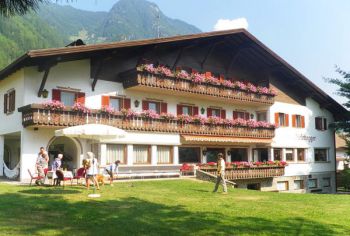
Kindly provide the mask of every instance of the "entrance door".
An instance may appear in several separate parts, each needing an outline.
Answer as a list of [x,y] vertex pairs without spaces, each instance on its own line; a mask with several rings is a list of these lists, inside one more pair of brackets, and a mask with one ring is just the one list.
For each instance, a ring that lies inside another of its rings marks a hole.
[[225,149],[223,148],[207,148],[206,156],[207,160],[207,164],[209,162],[217,162],[217,156],[220,152],[221,153],[224,155],[224,160],[226,160]]

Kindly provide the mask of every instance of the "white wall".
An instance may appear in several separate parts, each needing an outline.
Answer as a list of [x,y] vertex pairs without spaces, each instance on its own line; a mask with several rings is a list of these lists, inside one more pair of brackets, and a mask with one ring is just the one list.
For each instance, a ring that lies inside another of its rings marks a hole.
[[[318,103],[311,99],[306,99],[306,106],[305,106],[275,102],[270,109],[270,120],[274,121],[274,114],[278,112],[289,114],[289,127],[281,127],[276,129],[272,144],[272,147],[279,148],[307,148],[305,163],[290,163],[286,168],[285,176],[302,175],[308,175],[309,173],[313,173],[335,171],[335,159],[334,136],[334,130],[328,129],[325,131],[320,131],[315,129],[315,117],[320,116],[327,118],[327,123],[329,124],[333,122],[333,117],[331,113],[325,109],[321,109]],[[314,148],[328,148],[329,162],[314,162]],[[305,116],[305,128],[293,128],[291,125],[292,120],[290,116],[294,114]],[[311,142],[301,139],[300,135],[315,137],[315,140]]]
[[[0,79],[0,108],[1,106],[0,113],[0,119],[1,123],[0,128],[0,135],[3,134],[18,132],[22,130],[22,117],[21,113],[17,112],[17,108],[23,106],[24,102],[23,92],[24,86],[24,76],[23,69],[21,69],[11,75],[2,81]],[[4,100],[4,95],[7,91],[15,88],[15,111],[11,114],[4,114],[4,106],[3,108]]]

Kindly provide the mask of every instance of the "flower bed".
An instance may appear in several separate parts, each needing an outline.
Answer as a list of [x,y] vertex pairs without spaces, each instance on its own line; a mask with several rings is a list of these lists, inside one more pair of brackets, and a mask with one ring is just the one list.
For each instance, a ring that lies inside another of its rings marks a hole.
[[226,80],[222,77],[218,78],[210,74],[212,73],[207,73],[203,74],[196,72],[189,73],[184,70],[180,70],[172,71],[168,68],[164,66],[160,66],[154,67],[153,64],[142,64],[137,67],[137,70],[140,71],[146,72],[151,74],[160,75],[168,77],[172,77],[180,79],[185,79],[190,81],[196,84],[208,84],[212,85],[221,86],[227,88],[240,90],[244,92],[248,92],[262,95],[273,96],[277,95],[275,91],[266,87],[256,86],[250,82],[246,83],[238,81],[231,79],[226,79]]

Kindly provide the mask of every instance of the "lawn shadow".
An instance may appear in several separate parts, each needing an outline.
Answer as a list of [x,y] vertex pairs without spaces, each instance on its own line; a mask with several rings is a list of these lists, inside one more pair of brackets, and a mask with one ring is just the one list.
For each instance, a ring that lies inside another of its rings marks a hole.
[[[179,235],[257,235],[333,235],[339,233],[334,231],[327,225],[301,218],[289,218],[269,219],[258,217],[227,216],[217,211],[189,211],[185,205],[171,206],[148,201],[133,197],[117,199],[88,199],[82,192],[81,197],[74,201],[64,199],[65,191],[80,192],[76,190],[62,190],[62,196],[50,189],[19,190],[19,193],[5,194],[0,195],[0,231],[14,235],[39,235],[48,232],[54,232],[59,235]],[[340,230],[346,233],[346,228]]]
[[71,189],[67,189],[54,187],[52,188],[43,188],[33,189],[33,188],[25,190],[18,191],[19,193],[30,194],[41,194],[50,195],[54,195],[59,194],[57,195],[66,194],[76,194],[81,192],[82,191]]

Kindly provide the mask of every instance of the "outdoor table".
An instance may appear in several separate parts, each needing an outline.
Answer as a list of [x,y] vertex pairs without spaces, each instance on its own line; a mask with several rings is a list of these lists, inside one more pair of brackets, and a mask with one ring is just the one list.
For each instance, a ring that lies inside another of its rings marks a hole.
[[[48,179],[46,180],[50,180],[50,185],[54,184],[53,183],[53,181],[52,180],[56,178],[57,178],[57,176],[55,172],[56,171],[48,171],[46,175],[45,180]],[[73,180],[74,175],[73,177],[73,172],[71,171],[63,171],[64,177],[67,178],[72,178]]]

